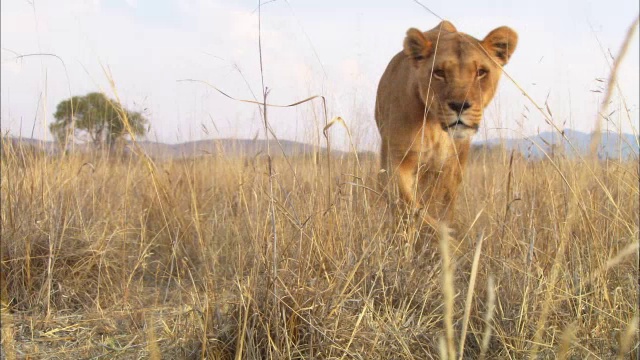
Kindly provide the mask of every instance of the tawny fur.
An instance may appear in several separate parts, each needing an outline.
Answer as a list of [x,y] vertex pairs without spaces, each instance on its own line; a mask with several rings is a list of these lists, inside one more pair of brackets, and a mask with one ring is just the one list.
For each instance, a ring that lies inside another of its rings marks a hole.
[[425,224],[437,229],[443,224],[451,220],[455,201],[470,147],[470,137],[476,133],[482,119],[483,110],[494,96],[503,66],[507,63],[517,44],[517,34],[508,27],[500,27],[489,33],[482,41],[460,32],[448,21],[444,21],[426,33],[413,28],[407,31],[403,51],[394,56],[383,75],[378,86],[375,113],[376,122],[382,139],[381,152],[382,186],[388,190],[388,181],[392,180],[397,185],[402,200],[410,212],[419,212]]

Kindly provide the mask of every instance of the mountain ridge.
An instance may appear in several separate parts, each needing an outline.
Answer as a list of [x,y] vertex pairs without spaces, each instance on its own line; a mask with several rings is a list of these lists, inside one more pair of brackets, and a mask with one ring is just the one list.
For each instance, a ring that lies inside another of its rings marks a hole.
[[[185,158],[212,155],[221,153],[229,156],[253,156],[267,152],[267,144],[273,156],[281,156],[284,152],[285,156],[311,154],[321,151],[326,151],[326,147],[289,140],[274,140],[252,139],[220,138],[222,139],[209,139],[170,144],[146,140],[140,140],[136,142],[151,158],[162,159]],[[474,141],[473,146],[477,148],[502,146],[508,150],[517,150],[526,156],[534,158],[542,157],[546,153],[556,153],[560,152],[569,156],[575,156],[577,152],[584,155],[589,151],[592,134],[569,129],[564,129],[563,135],[557,132],[545,132],[524,138],[508,139],[489,139],[481,141]],[[598,153],[600,158],[626,158],[632,156],[640,156],[640,139],[634,135],[624,133],[602,132]],[[50,154],[56,154],[60,150],[55,142],[29,138],[22,138],[4,135],[2,141],[10,141],[13,146],[30,146]],[[76,148],[80,151],[90,150],[91,144],[76,144]],[[364,150],[357,153],[367,156],[375,156],[377,152]],[[332,154],[339,155],[345,155],[351,152],[339,150],[332,150]],[[127,147],[131,148],[132,142],[128,142]]]

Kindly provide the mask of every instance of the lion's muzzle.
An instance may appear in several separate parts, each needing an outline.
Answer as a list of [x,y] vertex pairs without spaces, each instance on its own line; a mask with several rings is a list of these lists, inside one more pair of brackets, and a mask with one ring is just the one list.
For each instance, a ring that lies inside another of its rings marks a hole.
[[469,137],[476,134],[479,128],[478,124],[467,125],[460,117],[453,122],[448,124],[442,124],[442,129],[448,133],[451,136],[456,139],[460,139],[464,138]]

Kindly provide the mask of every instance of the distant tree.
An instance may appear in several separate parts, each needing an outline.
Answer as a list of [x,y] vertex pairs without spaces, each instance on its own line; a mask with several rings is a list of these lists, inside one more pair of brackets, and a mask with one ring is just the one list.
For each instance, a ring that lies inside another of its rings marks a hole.
[[145,135],[147,131],[148,121],[141,113],[128,110],[123,107],[117,102],[110,99],[101,93],[90,93],[84,96],[75,96],[59,103],[54,114],[56,121],[50,125],[50,130],[58,142],[64,146],[71,140],[91,141],[98,148],[105,146],[112,148],[117,140],[129,134],[125,124],[124,117],[126,116],[132,133],[137,136]]

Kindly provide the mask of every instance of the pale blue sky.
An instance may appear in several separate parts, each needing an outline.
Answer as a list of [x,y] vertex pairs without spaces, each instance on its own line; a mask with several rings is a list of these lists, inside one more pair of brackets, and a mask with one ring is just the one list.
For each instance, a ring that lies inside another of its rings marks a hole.
[[[16,135],[52,138],[47,130],[57,103],[67,97],[101,89],[113,95],[101,66],[109,67],[122,101],[134,110],[144,110],[152,123],[151,139],[172,142],[218,137],[253,138],[262,128],[254,106],[233,102],[203,85],[176,81],[189,78],[206,81],[237,97],[251,98],[251,92],[260,93],[257,33],[257,1],[153,0],[92,0],[46,1],[2,0],[1,5],[1,106],[2,130]],[[270,102],[286,104],[318,93],[327,97],[330,116],[343,116],[362,148],[374,148],[377,140],[373,111],[376,85],[390,58],[401,49],[403,37],[409,26],[428,30],[440,21],[412,0],[402,1],[313,1],[277,0],[262,7],[265,83],[271,89]],[[591,131],[602,94],[593,92],[603,85],[595,79],[608,77],[608,59],[597,44],[616,55],[629,25],[639,13],[637,1],[429,1],[421,1],[440,16],[453,22],[459,30],[481,39],[496,26],[509,25],[520,34],[519,46],[506,70],[541,106],[547,101],[558,126]],[[524,136],[550,128],[510,81],[504,77],[495,102],[487,109],[482,136]],[[611,110],[616,110],[608,129],[638,132],[639,75],[638,38],[637,34],[620,71],[619,86],[630,110],[631,122],[621,108],[621,98],[616,94]],[[310,105],[292,109],[271,111],[270,119],[277,135],[285,139],[314,142],[322,125]],[[16,54],[40,53],[54,53],[65,61],[67,74],[59,60],[49,57],[34,57],[15,60]],[[344,138],[337,134],[338,145],[344,145]]]

